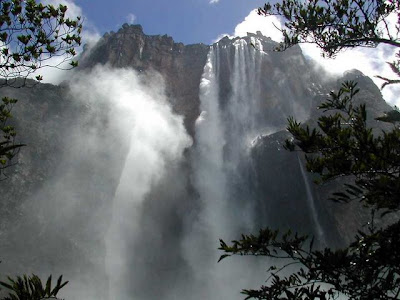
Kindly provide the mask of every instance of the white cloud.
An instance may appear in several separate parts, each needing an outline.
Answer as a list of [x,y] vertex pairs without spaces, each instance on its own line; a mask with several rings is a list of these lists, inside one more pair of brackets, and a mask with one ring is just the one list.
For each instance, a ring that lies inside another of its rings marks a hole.
[[132,13],[130,13],[126,16],[126,20],[128,24],[133,24],[136,20],[136,16]]
[[[109,136],[115,145],[129,147],[122,170],[116,177],[119,181],[113,201],[112,213],[110,222],[108,232],[104,237],[106,248],[105,264],[110,277],[110,295],[114,295],[115,299],[131,299],[125,293],[128,289],[124,278],[130,278],[133,282],[139,278],[141,271],[132,272],[130,266],[133,248],[141,241],[135,237],[140,235],[141,208],[150,190],[165,176],[169,176],[167,170],[172,166],[177,166],[183,157],[184,150],[192,145],[192,141],[185,129],[183,122],[183,117],[175,114],[167,101],[163,79],[160,74],[140,75],[133,70],[123,69],[113,69],[107,66],[97,66],[89,74],[81,73],[71,81],[71,91],[75,99],[80,99],[83,103],[87,104],[88,110],[85,115],[97,120],[81,128],[76,133],[76,141],[70,143],[79,150],[71,151],[72,155],[86,149],[85,153],[97,153],[97,149],[102,148],[104,143],[104,136]],[[99,120],[98,109],[107,107],[107,124]],[[91,164],[95,165],[99,162],[93,158],[87,157]],[[147,233],[154,230],[148,227]],[[79,201],[85,202],[85,198]],[[84,124],[88,124],[84,119]]]
[[215,4],[219,2],[221,0],[210,0],[209,3],[211,4]]
[[280,19],[276,16],[272,16],[268,18],[258,15],[256,10],[253,10],[244,20],[244,21],[238,24],[235,29],[234,34],[236,36],[246,36],[247,32],[256,33],[256,31],[261,31],[262,34],[270,38],[275,41],[280,42],[282,39],[282,35],[280,30],[282,27],[282,23]]
[[[321,55],[321,50],[312,44],[303,44],[301,47],[305,56],[307,56],[315,61],[331,74],[340,76],[344,71],[352,69],[358,69],[373,80],[377,86],[381,87],[383,81],[375,77],[377,75],[390,78],[396,77],[386,62],[392,62],[395,58],[395,50],[393,47],[385,45],[380,45],[376,48],[356,48],[343,51],[337,55],[334,59],[324,58]],[[382,92],[384,99],[391,104],[400,105],[400,99],[396,96],[400,94],[400,87],[396,86],[383,88]]]
[[[321,57],[321,51],[313,44],[302,44],[301,47],[303,51],[304,55],[314,60],[318,63],[327,71],[331,74],[341,76],[346,70],[357,69],[372,78],[379,88],[383,82],[374,76],[378,75],[391,78],[395,77],[387,63],[393,61],[395,57],[395,48],[387,45],[380,45],[376,48],[362,48],[360,47],[343,51],[334,59],[329,59]],[[270,37],[275,41],[282,41],[282,36],[281,31],[283,23],[278,17],[273,16],[267,17],[259,16],[254,9],[241,23],[236,26],[234,36],[245,36],[249,32],[256,33],[256,31],[261,31],[263,35]],[[395,104],[400,106],[400,99],[397,98],[400,93],[400,87],[396,86],[390,86],[383,89],[382,93],[385,99],[391,104]],[[395,16],[389,19],[391,24],[396,24]]]

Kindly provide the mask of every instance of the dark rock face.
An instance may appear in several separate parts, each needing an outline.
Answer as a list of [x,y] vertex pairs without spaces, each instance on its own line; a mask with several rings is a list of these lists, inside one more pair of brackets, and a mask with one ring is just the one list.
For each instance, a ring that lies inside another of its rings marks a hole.
[[[110,125],[105,112],[109,107],[102,107],[95,110],[72,98],[67,85],[59,86],[39,84],[29,89],[1,88],[0,94],[20,99],[13,112],[19,140],[27,145],[18,156],[18,164],[8,171],[10,178],[0,183],[1,194],[0,231],[3,242],[0,248],[3,272],[8,274],[33,272],[45,275],[64,273],[68,278],[74,278],[74,289],[87,292],[71,292],[71,299],[78,294],[89,299],[108,299],[108,279],[105,264],[106,253],[104,235],[108,229],[112,212],[112,202],[130,145],[116,137],[121,128]],[[268,58],[260,66],[261,81],[259,94],[263,95],[254,122],[270,124],[276,131],[272,134],[259,136],[251,149],[249,158],[237,176],[236,199],[232,199],[232,206],[240,207],[245,201],[254,201],[254,228],[265,226],[289,228],[305,233],[318,234],[316,219],[325,233],[325,241],[320,241],[322,245],[336,246],[348,243],[369,215],[356,204],[346,206],[335,204],[326,200],[342,183],[336,182],[312,188],[311,194],[306,191],[307,179],[311,184],[312,180],[303,176],[299,163],[304,163],[302,156],[282,149],[288,134],[284,129],[287,115],[300,110],[307,112],[300,117],[311,125],[315,125],[320,112],[315,109],[329,91],[337,88],[343,80],[356,79],[361,89],[358,99],[367,103],[371,126],[383,127],[372,119],[389,108],[382,98],[379,90],[370,79],[355,71],[349,72],[336,82],[322,83],[304,58],[298,46],[283,53],[268,52]],[[133,254],[128,263],[137,279],[130,286],[131,294],[141,299],[175,299],[170,290],[179,288],[182,299],[200,299],[192,291],[200,287],[193,283],[195,271],[183,257],[181,243],[188,223],[195,219],[201,207],[193,182],[192,149],[188,149],[182,164],[167,171],[168,175],[155,185],[146,197],[138,223],[143,229],[138,238],[141,242],[132,246]],[[168,36],[146,36],[140,25],[125,25],[116,33],[106,34],[93,49],[83,54],[77,72],[91,69],[97,64],[107,64],[116,68],[133,68],[139,73],[160,72],[165,82],[167,97],[175,112],[184,116],[185,127],[192,137],[196,136],[195,122],[200,113],[199,87],[210,46],[204,44],[186,45],[176,43]],[[222,110],[229,109],[229,100],[233,92],[231,81],[234,63],[233,45],[238,39],[223,38],[218,45],[227,49],[221,56],[219,75],[219,99]],[[66,144],[65,141],[73,141],[76,134],[98,139],[100,147]],[[260,39],[264,50],[270,50],[277,44],[259,34],[249,34],[245,39],[250,46],[253,37]],[[57,209],[61,202],[74,212],[73,216]],[[45,207],[46,200],[40,198],[54,199],[54,207]],[[312,196],[317,219],[310,208],[310,197]],[[177,189],[169,190],[178,181],[182,183]],[[53,186],[58,185],[60,193],[55,194]],[[29,228],[39,228],[31,235]],[[81,197],[86,199],[84,203],[79,202]]]

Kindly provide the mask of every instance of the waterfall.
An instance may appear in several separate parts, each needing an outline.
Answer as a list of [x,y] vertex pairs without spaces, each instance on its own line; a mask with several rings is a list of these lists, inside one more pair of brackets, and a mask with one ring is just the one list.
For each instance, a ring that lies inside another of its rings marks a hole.
[[196,292],[206,299],[214,299],[216,291],[221,292],[215,284],[217,281],[222,282],[223,278],[220,273],[221,269],[216,264],[218,257],[217,247],[219,238],[227,234],[228,227],[227,186],[227,179],[224,167],[223,151],[225,144],[225,130],[219,103],[219,76],[218,72],[219,64],[219,46],[210,48],[200,85],[200,105],[201,113],[196,122],[196,138],[197,142],[192,161],[195,171],[193,177],[194,185],[199,192],[201,211],[192,225],[184,244],[187,261],[195,272],[195,279],[198,283]]
[[310,185],[307,174],[306,173],[304,169],[303,164],[301,161],[300,156],[298,156],[298,160],[299,166],[306,190],[306,195],[307,203],[311,212],[311,215],[316,227],[316,232],[318,236],[318,240],[322,245],[326,245],[325,236],[323,229],[320,223],[317,211],[315,206],[313,194]]
[[[191,265],[200,286],[198,290],[200,294],[195,296],[210,299],[240,299],[236,286],[257,286],[257,279],[262,279],[263,268],[256,264],[251,260],[217,262],[218,258],[222,253],[217,250],[219,238],[230,240],[237,237],[242,233],[253,229],[252,202],[250,198],[244,176],[249,158],[250,141],[260,132],[255,119],[260,99],[258,86],[260,82],[260,69],[262,54],[244,41],[240,39],[235,42],[233,50],[218,43],[210,47],[200,86],[200,107],[201,113],[196,123],[196,142],[192,160],[194,170],[193,183],[199,195],[200,210],[192,225],[184,243],[187,261]],[[233,53],[233,60],[232,72],[230,78],[222,78],[220,71],[224,67],[223,63],[230,60]],[[232,87],[226,103],[221,102],[221,85],[228,85]]]

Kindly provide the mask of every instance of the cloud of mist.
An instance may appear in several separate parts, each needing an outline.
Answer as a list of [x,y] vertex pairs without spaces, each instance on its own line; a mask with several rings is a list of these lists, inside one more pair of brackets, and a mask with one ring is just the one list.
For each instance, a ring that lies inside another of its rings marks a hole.
[[126,22],[127,20],[128,24],[134,24],[135,20],[136,22],[136,17],[133,13],[129,13],[126,17]]
[[[21,153],[21,159],[33,157],[38,161],[41,179],[31,178],[36,183],[22,205],[22,217],[15,221],[9,242],[12,248],[3,247],[2,257],[6,262],[2,264],[6,274],[22,272],[29,273],[34,272],[43,278],[51,273],[55,276],[61,274],[70,282],[59,294],[66,299],[131,299],[128,290],[131,283],[140,281],[148,270],[132,264],[132,258],[147,259],[146,253],[137,253],[134,245],[142,242],[138,235],[145,238],[149,232],[158,232],[161,227],[143,228],[141,220],[148,216],[141,213],[147,194],[162,180],[169,177],[168,171],[181,163],[184,150],[191,146],[192,142],[183,125],[183,117],[174,114],[165,95],[162,76],[156,73],[139,74],[132,70],[124,69],[112,69],[107,66],[99,66],[90,71],[77,73],[69,83],[69,89],[48,86],[44,98],[35,107],[35,112],[40,113],[46,106],[50,112],[39,123],[37,130],[39,145],[35,145],[34,141],[28,141],[27,153]],[[170,179],[175,186],[182,184],[178,175]],[[20,164],[25,172],[29,172],[25,164]],[[161,189],[161,197],[170,191]],[[172,195],[177,192],[168,184]],[[29,166],[34,162],[28,161]]]
[[[390,78],[395,78],[396,76],[391,70],[387,62],[392,62],[395,58],[395,49],[390,46],[382,44],[375,48],[357,48],[344,50],[334,58],[324,58],[321,54],[321,50],[312,44],[302,44],[301,47],[305,56],[311,59],[321,66],[322,66],[325,71],[334,76],[341,76],[345,70],[358,69],[366,75],[370,77],[379,88],[382,85],[383,81],[375,76],[379,75]],[[381,91],[384,99],[389,103],[393,105],[400,105],[400,100],[398,96],[400,93],[400,87],[393,85],[385,88]]]
[[190,146],[192,142],[184,127],[182,117],[174,115],[164,95],[163,81],[160,75],[153,74],[151,78],[145,76],[141,76],[130,70],[114,70],[107,67],[97,67],[89,74],[81,74],[74,81],[72,88],[73,94],[80,99],[85,99],[92,105],[105,101],[110,103],[109,108],[110,122],[120,124],[122,138],[128,141],[129,149],[115,195],[110,226],[106,238],[107,251],[106,258],[106,265],[110,279],[110,294],[117,299],[130,299],[129,290],[129,282],[134,281],[128,261],[135,255],[132,251],[132,244],[136,243],[136,236],[143,228],[138,228],[141,215],[140,211],[146,196],[154,185],[165,175],[167,165],[177,163],[181,160],[184,149]]

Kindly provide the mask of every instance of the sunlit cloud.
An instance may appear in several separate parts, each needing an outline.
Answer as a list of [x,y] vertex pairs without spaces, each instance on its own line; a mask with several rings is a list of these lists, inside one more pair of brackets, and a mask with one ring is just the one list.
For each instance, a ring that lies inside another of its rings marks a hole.
[[210,0],[209,3],[210,4],[215,4],[219,2],[221,0]]
[[255,33],[260,30],[262,34],[268,37],[277,42],[280,42],[282,39],[282,34],[280,30],[282,29],[282,23],[280,19],[275,16],[271,16],[270,18],[266,18],[262,16],[258,15],[257,11],[253,10],[244,20],[244,21],[238,24],[235,29],[234,34],[236,36],[246,36],[248,32]]
[[128,24],[132,24],[135,23],[136,19],[136,17],[133,13],[129,13],[126,17],[126,20]]
[[[396,77],[389,66],[386,62],[392,62],[395,58],[395,50],[393,47],[385,45],[380,45],[375,48],[356,48],[343,51],[337,55],[334,59],[324,58],[321,54],[321,50],[312,44],[303,44],[301,47],[305,56],[315,61],[325,69],[328,73],[339,76],[346,70],[354,69],[358,69],[373,80],[378,87],[382,86],[383,81],[375,76],[378,75],[390,78]],[[384,98],[388,103],[399,105],[400,103],[400,99],[396,96],[400,94],[400,88],[396,86],[390,86],[385,88],[381,91]]]
[[243,21],[236,26],[233,34],[226,33],[218,35],[218,37],[212,41],[214,43],[226,36],[230,38],[238,37],[242,37],[247,35],[247,33],[255,33],[259,31],[265,36],[269,37],[273,40],[277,42],[282,41],[282,35],[280,30],[282,27],[282,23],[279,18],[274,16],[268,19],[257,14],[257,10],[253,10]]

